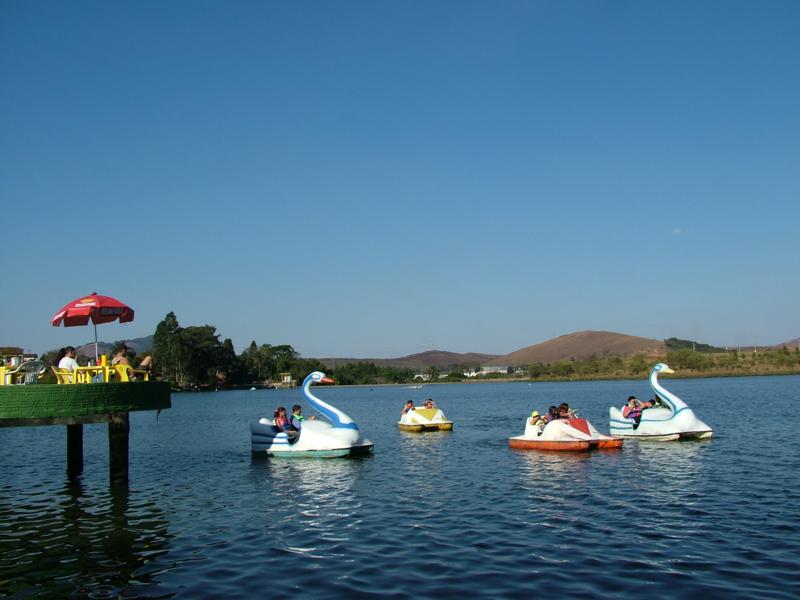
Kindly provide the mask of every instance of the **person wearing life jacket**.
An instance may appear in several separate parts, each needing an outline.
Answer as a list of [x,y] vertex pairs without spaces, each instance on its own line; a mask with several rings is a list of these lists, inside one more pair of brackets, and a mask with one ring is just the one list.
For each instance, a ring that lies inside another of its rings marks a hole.
[[537,434],[541,435],[542,432],[547,423],[544,418],[540,415],[538,411],[534,410],[531,414],[529,421],[529,424],[537,428]]
[[645,407],[634,395],[628,397],[627,404],[623,407],[622,412],[623,417],[631,420],[634,429],[638,428],[642,415],[642,413]]
[[[295,404],[292,409],[292,415],[289,421],[292,426],[298,431],[302,428],[302,424],[306,417],[302,415],[302,406]],[[313,415],[309,417],[308,416],[308,420],[314,420],[317,418]]]

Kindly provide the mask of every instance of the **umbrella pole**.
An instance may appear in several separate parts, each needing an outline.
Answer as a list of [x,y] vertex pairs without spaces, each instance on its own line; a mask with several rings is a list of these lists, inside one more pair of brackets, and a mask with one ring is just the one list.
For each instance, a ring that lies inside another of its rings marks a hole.
[[96,323],[93,322],[94,329],[95,345],[95,364],[98,364],[98,349],[97,332]]

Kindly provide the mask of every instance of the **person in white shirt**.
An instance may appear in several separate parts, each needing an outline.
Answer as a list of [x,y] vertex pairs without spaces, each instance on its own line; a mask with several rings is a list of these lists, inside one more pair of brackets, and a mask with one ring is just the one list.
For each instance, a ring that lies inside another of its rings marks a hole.
[[75,348],[71,346],[67,346],[65,349],[65,355],[58,361],[58,368],[66,370],[70,372],[70,380],[74,376],[73,371],[79,366],[75,358],[76,356],[76,352]]

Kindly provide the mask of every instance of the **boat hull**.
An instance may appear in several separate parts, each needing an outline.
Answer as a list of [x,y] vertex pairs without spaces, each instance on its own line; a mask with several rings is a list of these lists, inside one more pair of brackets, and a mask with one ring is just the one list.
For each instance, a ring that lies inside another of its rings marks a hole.
[[619,439],[603,440],[536,440],[524,439],[520,437],[513,437],[508,440],[510,448],[522,450],[559,451],[576,452],[589,451],[599,449],[614,449],[621,448],[623,444],[623,440]]
[[399,430],[410,432],[416,432],[447,431],[452,431],[453,427],[453,422],[448,422],[429,424],[405,424],[399,421],[398,426]]
[[258,451],[253,450],[253,454],[265,454],[271,457],[284,458],[296,458],[300,459],[307,458],[331,458],[352,457],[369,455],[373,452],[374,444],[370,442],[366,442],[362,444],[346,448],[319,450],[277,450],[273,449]]

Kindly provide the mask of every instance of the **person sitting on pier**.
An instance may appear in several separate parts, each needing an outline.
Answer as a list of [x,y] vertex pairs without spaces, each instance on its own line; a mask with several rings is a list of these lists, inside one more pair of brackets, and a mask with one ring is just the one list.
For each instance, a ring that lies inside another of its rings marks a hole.
[[144,370],[148,372],[148,373],[152,375],[153,363],[152,355],[146,352],[140,363],[138,367],[139,370]]
[[67,376],[69,380],[74,382],[73,379],[75,369],[79,366],[76,360],[76,352],[75,348],[71,346],[67,346],[60,351],[57,365],[58,369],[66,370],[70,373]]
[[125,365],[130,365],[130,362],[127,356],[128,348],[124,343],[117,346],[114,350],[112,354],[111,364],[114,365],[120,364]]
[[403,409],[401,411],[401,415],[405,415],[406,414],[410,411],[415,410],[414,404],[412,400],[408,400],[405,405]]

